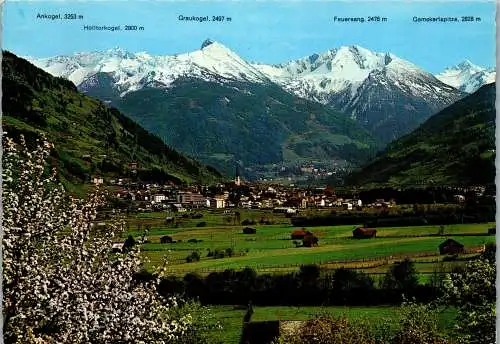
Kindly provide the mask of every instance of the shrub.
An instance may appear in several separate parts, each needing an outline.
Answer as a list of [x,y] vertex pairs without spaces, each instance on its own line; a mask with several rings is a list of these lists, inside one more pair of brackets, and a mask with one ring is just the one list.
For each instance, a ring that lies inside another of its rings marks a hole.
[[225,257],[225,252],[221,250],[215,250],[214,257],[216,259],[226,258]]
[[496,275],[496,265],[488,260],[479,259],[479,260],[468,262],[462,270],[447,275],[444,281],[444,292],[445,296],[443,301],[456,307],[457,309],[457,328],[463,340],[468,343],[495,343],[496,319],[496,289],[495,285]]
[[481,255],[481,259],[486,260],[487,260],[491,263],[494,263],[496,260],[496,244],[494,243],[488,243],[485,245],[485,249],[484,251]]
[[204,222],[200,222],[195,226],[198,227],[205,227],[206,226],[206,222],[202,221]]
[[376,344],[368,330],[364,327],[350,324],[346,318],[338,318],[330,316],[320,316],[304,322],[298,326],[290,327],[288,331],[281,331],[283,332],[275,343],[278,344],[352,344]]
[[173,242],[173,238],[171,236],[165,235],[160,238],[160,243],[171,243]]
[[246,219],[242,221],[241,224],[242,225],[254,225],[257,223],[253,220]]
[[186,261],[189,263],[195,261],[200,261],[200,255],[197,251],[193,251],[191,254],[186,257]]
[[393,343],[402,344],[443,344],[450,343],[440,333],[437,325],[438,323],[438,310],[433,305],[423,304],[418,304],[411,302],[405,302],[399,310],[400,315],[399,328],[392,341]]
[[407,258],[401,262],[394,263],[385,276],[383,282],[383,287],[389,289],[394,289],[407,291],[412,292],[418,285],[418,279],[416,269],[414,263]]

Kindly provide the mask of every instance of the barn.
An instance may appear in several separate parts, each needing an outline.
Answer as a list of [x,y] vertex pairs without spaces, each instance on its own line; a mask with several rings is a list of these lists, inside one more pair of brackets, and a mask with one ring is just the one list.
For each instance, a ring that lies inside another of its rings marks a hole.
[[306,235],[311,232],[306,231],[304,227],[303,229],[300,229],[292,231],[291,235],[291,239],[294,240],[298,239],[299,240],[303,240]]
[[451,239],[447,239],[447,240],[440,244],[439,246],[439,250],[441,255],[446,254],[454,254],[463,253],[464,251],[464,245],[463,245],[455,240]]
[[247,227],[246,227],[242,229],[244,235],[245,234],[256,234],[256,230],[255,228]]
[[354,230],[353,231],[353,237],[357,239],[375,238],[376,236],[376,232],[378,232],[374,229],[359,227]]
[[303,239],[303,246],[305,247],[309,247],[318,246],[318,239],[313,233],[309,232],[307,232]]

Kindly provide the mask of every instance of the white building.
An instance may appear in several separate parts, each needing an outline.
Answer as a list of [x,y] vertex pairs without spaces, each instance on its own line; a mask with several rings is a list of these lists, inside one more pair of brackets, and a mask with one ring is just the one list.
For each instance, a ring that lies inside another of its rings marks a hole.
[[99,176],[95,176],[93,179],[93,184],[98,185],[103,184],[104,182],[103,178]]
[[217,196],[215,197],[210,199],[210,207],[218,209],[223,208],[225,208],[225,200],[223,196]]
[[156,194],[152,196],[152,201],[155,203],[159,203],[165,200],[166,200],[166,196],[163,194]]
[[343,204],[344,209],[351,210],[353,209],[353,204],[351,203],[346,202],[344,203]]
[[183,204],[187,204],[197,206],[204,206],[206,202],[206,198],[202,195],[198,193],[188,192],[180,192],[176,195],[176,199],[177,203]]

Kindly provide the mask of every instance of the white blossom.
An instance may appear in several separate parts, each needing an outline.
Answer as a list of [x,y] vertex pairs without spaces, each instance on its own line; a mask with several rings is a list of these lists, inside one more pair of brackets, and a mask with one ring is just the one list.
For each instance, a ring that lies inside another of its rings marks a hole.
[[142,266],[139,244],[127,253],[111,255],[110,250],[113,242],[120,239],[125,226],[123,219],[116,218],[107,225],[106,232],[90,225],[96,217],[98,208],[104,204],[105,198],[103,192],[98,190],[84,200],[73,199],[66,194],[63,187],[56,183],[56,173],[47,174],[46,164],[52,145],[45,141],[31,152],[23,138],[19,145],[7,138],[4,145],[3,164],[3,282],[4,338],[10,343],[171,343],[184,333],[190,324],[191,316],[175,316],[176,299],[163,299],[157,292],[158,279],[146,284],[135,283],[133,276]]

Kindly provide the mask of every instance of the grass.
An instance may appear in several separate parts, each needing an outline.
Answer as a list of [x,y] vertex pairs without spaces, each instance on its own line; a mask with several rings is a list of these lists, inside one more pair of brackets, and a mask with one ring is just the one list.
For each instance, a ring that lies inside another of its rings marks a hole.
[[[251,321],[282,320],[305,320],[310,319],[318,315],[346,316],[352,322],[365,321],[373,325],[381,324],[389,324],[391,329],[396,329],[398,318],[398,307],[392,306],[358,307],[326,306],[328,307],[302,307],[274,306],[272,307],[254,307],[254,312]],[[230,344],[239,342],[242,326],[242,320],[246,310],[236,309],[232,306],[210,306],[217,321],[222,325],[223,330],[212,330],[210,333],[211,337],[219,339],[224,343]],[[454,316],[454,310],[450,308],[441,313],[439,319],[439,326],[444,333],[449,333],[453,330]]]
[[[297,270],[301,264],[318,264],[330,267],[344,266],[364,269],[368,272],[377,272],[386,271],[387,266],[373,268],[374,261],[387,260],[387,264],[393,263],[389,256],[399,259],[403,256],[424,253],[435,253],[437,257],[430,257],[438,260],[438,245],[448,238],[452,238],[464,244],[466,248],[474,248],[495,240],[495,236],[486,236],[487,230],[496,223],[466,224],[448,225],[444,227],[445,237],[437,236],[440,226],[386,227],[377,229],[377,238],[364,240],[352,239],[352,231],[357,225],[309,227],[319,239],[319,246],[314,248],[296,247],[290,237],[290,232],[295,229],[284,215],[261,210],[241,210],[241,219],[258,219],[265,217],[273,221],[275,225],[251,225],[258,230],[256,234],[243,234],[241,229],[246,226],[236,225],[227,221],[232,215],[217,211],[199,211],[204,216],[200,219],[189,219],[177,218],[177,228],[172,224],[164,225],[164,217],[174,215],[167,213],[142,213],[128,219],[130,234],[137,236],[141,235],[140,227],[152,226],[148,236],[150,243],[143,245],[144,252],[151,261],[148,267],[153,267],[168,257],[170,273],[180,275],[190,272],[206,273],[230,268],[239,269],[249,266],[259,271],[286,272]],[[236,255],[218,260],[207,256],[208,252],[216,249],[223,250],[231,247]],[[202,259],[198,262],[186,263],[185,258],[193,251],[198,251]],[[417,267],[420,272],[433,272],[433,262]],[[161,244],[159,239],[164,235],[170,235],[177,243]],[[368,260],[368,265],[362,262],[348,263],[349,260]],[[201,221],[207,222],[207,227],[195,227]],[[196,239],[201,242],[189,243],[189,239]],[[452,267],[453,262],[446,267]]]
[[[129,218],[130,233],[137,236],[142,233],[136,226],[150,224],[149,242],[143,246],[144,252],[151,260],[149,267],[159,264],[166,255],[169,261],[169,273],[181,276],[190,271],[205,274],[230,268],[239,269],[249,265],[260,273],[286,273],[296,271],[300,264],[318,264],[326,268],[356,268],[374,275],[375,280],[384,276],[390,265],[405,255],[435,252],[434,256],[413,258],[421,283],[428,282],[439,263],[446,272],[465,262],[461,260],[442,262],[443,256],[438,255],[438,245],[448,238],[453,238],[470,248],[495,241],[495,237],[485,235],[488,228],[493,227],[495,223],[447,225],[444,229],[445,236],[436,236],[440,226],[393,227],[377,228],[377,238],[365,240],[352,239],[352,231],[356,225],[308,227],[319,239],[319,246],[312,248],[296,247],[289,238],[291,230],[295,229],[284,215],[260,210],[241,211],[241,220],[248,218],[258,220],[264,216],[274,220],[274,225],[251,225],[258,230],[256,234],[248,235],[241,233],[244,226],[226,222],[229,215],[222,212],[204,211],[202,219],[178,219],[177,228],[163,223],[165,217],[175,215],[166,213],[145,213]],[[395,329],[398,321],[398,308],[393,306],[378,306],[374,307],[254,307],[253,321],[276,320],[305,320],[321,314],[344,315],[353,322],[366,321],[371,324],[389,324],[389,329]],[[239,343],[245,310],[227,306],[210,306],[216,320],[222,325],[224,329],[213,329],[209,333],[213,339],[223,343]],[[449,309],[440,315],[439,325],[443,333],[453,333],[454,311]],[[230,248],[244,255],[220,259],[206,258],[208,250]],[[201,254],[201,261],[187,264],[184,258],[195,250]],[[159,243],[162,235],[170,235],[177,243],[167,244]],[[207,227],[195,227],[201,221],[207,222]],[[196,243],[188,243],[189,239],[202,240]],[[347,262],[351,259],[364,259],[364,261]],[[461,258],[474,257],[472,253]]]
[[[245,256],[235,257],[220,259],[207,258],[195,263],[170,265],[171,271],[174,272],[178,269],[184,272],[187,270],[195,271],[202,270],[207,270],[240,269],[246,267],[251,267],[257,269],[273,267],[281,268],[288,266],[294,266],[298,269],[299,265],[308,264],[325,264],[326,262],[341,261],[352,259],[371,259],[425,252],[435,252],[438,246],[443,240],[439,238],[410,238],[412,239],[390,240],[382,240],[378,241],[374,240],[369,244],[345,244],[323,246],[312,248],[294,248],[267,250],[262,250],[258,252],[252,252]],[[462,241],[466,246],[471,245],[476,246],[484,242],[473,237],[468,239],[467,242]]]

